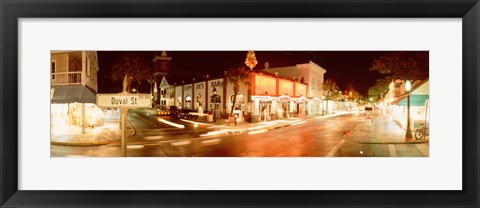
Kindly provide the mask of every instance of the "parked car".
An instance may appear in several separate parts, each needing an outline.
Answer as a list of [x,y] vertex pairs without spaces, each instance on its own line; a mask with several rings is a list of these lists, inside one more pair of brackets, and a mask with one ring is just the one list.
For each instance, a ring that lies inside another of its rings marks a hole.
[[180,108],[179,110],[177,106],[171,106],[169,107],[170,111],[170,116],[175,116],[175,117],[179,115],[180,113]]

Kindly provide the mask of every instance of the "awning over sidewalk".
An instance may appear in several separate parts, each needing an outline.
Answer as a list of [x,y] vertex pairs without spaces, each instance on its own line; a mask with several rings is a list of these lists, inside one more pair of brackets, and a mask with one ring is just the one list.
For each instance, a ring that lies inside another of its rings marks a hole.
[[53,89],[53,95],[51,101],[51,103],[72,103],[76,102],[81,103],[96,103],[96,94],[94,91],[87,87],[83,86],[54,86]]
[[[425,102],[428,98],[429,100],[429,95],[420,95],[412,94],[414,95],[410,95],[410,106],[425,106]],[[407,96],[403,96],[398,99],[392,102],[391,104],[393,104],[401,106],[407,106],[407,100],[408,100]]]

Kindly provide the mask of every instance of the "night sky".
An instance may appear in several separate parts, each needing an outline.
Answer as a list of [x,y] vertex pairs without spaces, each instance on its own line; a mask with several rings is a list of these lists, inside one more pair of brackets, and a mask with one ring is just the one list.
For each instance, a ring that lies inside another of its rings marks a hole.
[[[264,69],[264,63],[269,62],[270,68],[292,66],[301,63],[307,63],[311,60],[328,71],[325,75],[325,79],[332,79],[337,82],[341,89],[346,87],[350,82],[362,95],[367,95],[368,88],[375,84],[376,80],[385,77],[377,72],[368,70],[372,64],[374,59],[391,52],[379,51],[310,51],[255,51],[258,64],[254,69]],[[211,78],[221,76],[228,67],[244,65],[247,51],[167,51],[168,57],[173,57],[172,62],[172,70],[173,76],[168,80],[170,84],[179,83],[183,80],[187,83],[191,83],[194,77],[199,81],[203,75],[208,74]],[[99,93],[114,93],[121,89],[121,82],[112,82],[109,78],[113,65],[119,61],[124,52],[118,51],[98,51],[99,67]],[[154,51],[139,51],[138,54],[144,58],[145,63],[153,69],[153,65]],[[150,93],[149,83],[138,86],[139,92],[144,93]]]

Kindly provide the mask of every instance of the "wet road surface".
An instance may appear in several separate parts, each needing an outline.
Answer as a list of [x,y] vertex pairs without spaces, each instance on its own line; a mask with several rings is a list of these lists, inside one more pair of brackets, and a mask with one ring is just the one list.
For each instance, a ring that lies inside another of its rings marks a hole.
[[[412,157],[425,157],[423,144],[363,144],[349,141],[343,138],[344,133],[353,127],[364,118],[363,113],[355,113],[330,117],[320,117],[309,119],[291,126],[273,129],[227,135],[223,134],[211,134],[225,127],[209,125],[199,125],[178,119],[172,119],[168,117],[157,117],[141,110],[130,110],[129,115],[129,121],[135,129],[136,134],[128,139],[127,152],[128,157],[242,157],[399,157],[403,156]],[[120,157],[120,143],[113,143],[108,145],[79,147],[80,146],[60,146],[52,145],[52,157],[60,156],[75,157]],[[169,122],[172,122],[178,126],[172,126]]]

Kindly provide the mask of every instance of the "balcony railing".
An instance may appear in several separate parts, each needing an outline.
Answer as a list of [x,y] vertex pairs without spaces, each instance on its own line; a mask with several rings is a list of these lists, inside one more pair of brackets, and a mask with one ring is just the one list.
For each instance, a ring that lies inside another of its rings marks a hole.
[[74,72],[64,72],[52,73],[51,76],[51,81],[52,85],[65,85],[76,84],[80,84],[82,83],[81,79],[82,75],[82,72],[81,71],[78,71]]

